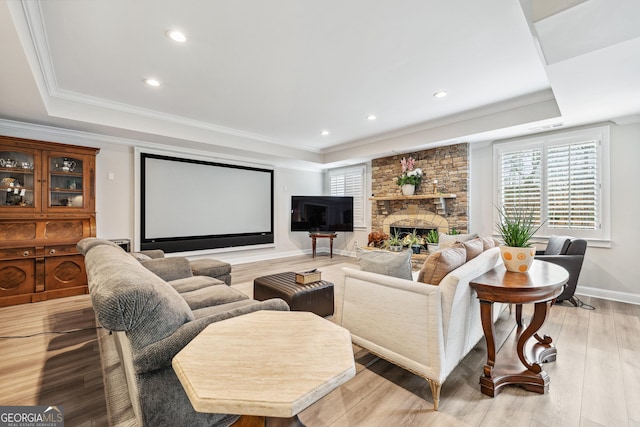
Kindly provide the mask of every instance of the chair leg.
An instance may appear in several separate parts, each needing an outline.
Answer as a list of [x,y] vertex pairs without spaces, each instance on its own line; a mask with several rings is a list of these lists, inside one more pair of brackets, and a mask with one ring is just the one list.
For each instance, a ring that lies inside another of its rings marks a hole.
[[440,394],[441,388],[441,384],[437,382],[430,379],[427,379],[431,389],[434,405],[434,410],[438,412],[439,406]]

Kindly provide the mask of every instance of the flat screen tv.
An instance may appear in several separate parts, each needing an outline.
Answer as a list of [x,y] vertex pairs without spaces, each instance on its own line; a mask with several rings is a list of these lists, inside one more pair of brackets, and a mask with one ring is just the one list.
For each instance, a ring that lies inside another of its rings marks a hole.
[[291,231],[322,232],[353,231],[353,197],[349,196],[292,196],[291,201]]

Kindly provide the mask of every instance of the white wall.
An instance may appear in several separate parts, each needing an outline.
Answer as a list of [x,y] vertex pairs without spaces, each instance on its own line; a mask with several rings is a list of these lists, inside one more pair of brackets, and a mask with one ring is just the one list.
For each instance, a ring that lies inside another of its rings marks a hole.
[[[101,148],[96,160],[96,186],[97,236],[106,239],[130,239],[134,248],[137,243],[136,229],[137,183],[134,147],[136,141],[105,137],[98,135],[18,122],[5,122],[0,129],[1,134],[15,137]],[[324,195],[324,173],[317,171],[308,171],[280,168],[276,167],[274,175],[274,221],[275,243],[274,247],[245,249],[239,248],[192,252],[185,254],[191,258],[196,258],[213,255],[218,259],[224,260],[234,264],[311,253],[311,241],[306,232],[289,232],[290,210],[290,195]],[[342,233],[334,243],[334,252],[347,254],[347,246],[353,239],[354,233]],[[199,156],[215,156],[216,161],[223,161],[226,156],[213,153],[199,153]],[[328,252],[328,242],[318,242],[318,253]],[[139,144],[148,148],[149,144],[142,142]],[[245,159],[251,163],[256,163],[255,159]],[[237,161],[243,159],[233,158]]]
[[[640,304],[640,274],[638,268],[640,261],[635,257],[640,236],[640,229],[638,225],[640,217],[640,191],[637,184],[638,160],[640,156],[640,124],[620,126],[611,123],[611,213],[611,248],[588,246],[576,293],[580,295],[588,295]],[[493,150],[492,144],[471,144],[470,197],[470,231],[484,235],[489,235],[493,233]]]
[[[101,144],[101,148],[96,160],[96,207],[97,229],[99,237],[109,239],[118,239],[123,238],[132,239],[134,231],[134,224],[132,220],[134,213],[134,193],[133,189],[134,179],[133,147],[113,144]],[[111,173],[113,179],[108,178]]]
[[[137,198],[139,197],[136,187],[136,158],[133,147],[106,143],[101,145],[101,150],[97,158],[97,208],[97,237],[109,239],[126,238],[132,240],[132,248],[138,247],[139,241],[135,231]],[[308,195],[323,195],[323,174],[319,172],[310,172],[290,169],[274,168],[274,217],[275,247],[241,249],[243,248],[221,249],[183,253],[191,258],[199,258],[213,255],[218,259],[227,261],[233,264],[302,254],[311,252],[311,241],[306,233],[293,233],[289,232],[290,210],[290,198],[291,194]],[[225,161],[220,156],[216,156],[216,161]],[[222,207],[230,210],[234,207]],[[254,164],[255,160],[247,159]]]

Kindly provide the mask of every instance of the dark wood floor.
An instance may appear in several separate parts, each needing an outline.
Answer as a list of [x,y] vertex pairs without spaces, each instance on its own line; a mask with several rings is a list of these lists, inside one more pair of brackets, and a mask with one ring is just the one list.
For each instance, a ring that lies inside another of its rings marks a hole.
[[[583,426],[640,426],[640,306],[597,299],[582,298],[597,309],[593,311],[568,306],[554,306],[543,331],[553,337],[558,349],[558,360],[544,366],[551,378],[550,392],[541,396],[510,386],[493,400],[479,393],[478,381],[485,359],[485,348],[482,342],[465,358],[444,383],[440,411],[433,412],[430,390],[426,381],[363,351],[355,352],[359,372],[356,377],[301,413],[300,418],[308,427],[341,426]],[[66,426],[107,426],[107,419],[94,317],[88,295],[0,308],[0,405],[60,405],[64,407]],[[320,256],[316,258],[303,256],[293,258],[233,266],[233,279],[236,284],[258,276],[286,270],[299,270],[353,260],[353,258]],[[62,334],[49,334],[55,332],[76,331]]]

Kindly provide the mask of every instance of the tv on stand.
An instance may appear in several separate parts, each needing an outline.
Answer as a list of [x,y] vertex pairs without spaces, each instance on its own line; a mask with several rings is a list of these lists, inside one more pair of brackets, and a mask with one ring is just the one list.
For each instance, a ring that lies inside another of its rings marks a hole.
[[353,197],[349,196],[291,196],[291,231],[302,231],[312,233],[334,233],[339,231],[348,232],[353,232]]

